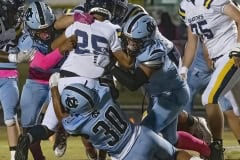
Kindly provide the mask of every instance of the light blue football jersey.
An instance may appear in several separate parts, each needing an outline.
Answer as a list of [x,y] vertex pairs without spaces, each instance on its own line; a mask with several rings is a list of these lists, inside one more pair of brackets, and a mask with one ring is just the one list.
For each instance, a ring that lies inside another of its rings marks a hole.
[[98,106],[95,111],[87,115],[81,115],[79,114],[75,115],[71,115],[63,119],[62,122],[65,129],[68,133],[75,135],[80,135],[84,136],[89,139],[89,140],[93,145],[96,148],[110,152],[112,154],[119,154],[123,149],[130,139],[133,134],[134,130],[134,125],[130,123],[126,115],[122,112],[120,108],[111,98],[110,93],[106,92],[101,94],[99,102],[95,105]]

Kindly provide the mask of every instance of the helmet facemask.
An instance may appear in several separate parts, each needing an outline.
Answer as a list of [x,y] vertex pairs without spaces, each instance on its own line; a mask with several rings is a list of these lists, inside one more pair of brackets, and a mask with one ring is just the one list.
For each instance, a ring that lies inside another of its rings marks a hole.
[[50,27],[43,29],[36,30],[32,29],[29,28],[29,31],[33,37],[42,42],[46,44],[50,44],[54,38],[54,30],[53,26],[50,26]]
[[154,19],[150,16],[144,13],[140,13],[130,18],[126,23],[123,28],[123,33],[127,38],[127,50],[131,52],[132,53],[136,54],[136,52],[140,52],[143,49],[148,45],[152,43],[155,35],[156,29],[156,23]]
[[144,46],[144,41],[141,39],[136,39],[129,37],[125,36],[125,39],[126,47],[125,47],[127,52],[129,56],[134,57],[135,57],[139,54],[141,50]]
[[87,0],[85,4],[84,5],[85,10],[91,14],[92,14],[96,13],[105,17],[105,19],[111,20],[113,14],[114,8],[114,1],[112,0]]

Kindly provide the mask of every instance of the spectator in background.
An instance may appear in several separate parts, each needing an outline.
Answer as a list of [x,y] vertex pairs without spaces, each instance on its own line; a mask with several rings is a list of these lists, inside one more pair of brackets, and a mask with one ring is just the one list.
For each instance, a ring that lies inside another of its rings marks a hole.
[[168,39],[171,40],[175,40],[176,38],[176,27],[174,23],[173,23],[171,18],[168,12],[163,12],[161,15],[161,21],[159,25],[158,26],[159,31],[161,32],[163,36],[164,36]]
[[[14,156],[16,148],[19,131],[19,125],[17,119],[17,109],[19,101],[18,77],[19,74],[17,68],[17,64],[14,62],[19,62],[19,51],[16,47],[17,41],[20,35],[21,31],[21,25],[22,17],[24,2],[20,0],[10,1],[6,0],[4,1],[0,1],[0,62],[0,100],[2,108],[4,121],[5,127],[6,125],[8,145],[10,153],[10,159],[15,160]],[[7,60],[3,60],[4,56]],[[3,145],[1,142],[1,146]]]

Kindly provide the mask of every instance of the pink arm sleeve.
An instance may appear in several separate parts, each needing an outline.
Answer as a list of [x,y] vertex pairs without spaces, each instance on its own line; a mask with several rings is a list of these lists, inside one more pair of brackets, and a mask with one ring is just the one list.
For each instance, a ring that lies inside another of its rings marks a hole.
[[39,68],[45,70],[47,70],[54,67],[63,57],[63,56],[60,52],[58,48],[56,49],[50,53],[46,55],[41,54],[41,52],[37,51],[31,63],[30,62],[30,67],[35,68]]

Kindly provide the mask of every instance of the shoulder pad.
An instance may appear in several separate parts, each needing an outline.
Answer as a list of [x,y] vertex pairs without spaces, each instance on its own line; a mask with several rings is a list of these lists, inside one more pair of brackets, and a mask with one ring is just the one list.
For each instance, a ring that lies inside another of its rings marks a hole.
[[33,40],[29,34],[27,33],[24,34],[20,37],[18,42],[18,46],[20,50],[25,50],[31,48],[32,48],[33,44]]
[[186,13],[185,15],[185,10],[180,7],[178,11],[178,13],[182,20],[185,21]]
[[203,3],[204,7],[206,7],[208,9],[212,7],[219,7],[229,3],[231,2],[228,0],[204,0],[204,5]]
[[187,6],[187,2],[183,1],[182,1],[179,6],[178,13],[178,14],[181,18],[184,22],[185,20],[186,14],[185,9]]

